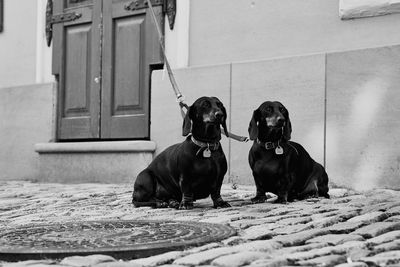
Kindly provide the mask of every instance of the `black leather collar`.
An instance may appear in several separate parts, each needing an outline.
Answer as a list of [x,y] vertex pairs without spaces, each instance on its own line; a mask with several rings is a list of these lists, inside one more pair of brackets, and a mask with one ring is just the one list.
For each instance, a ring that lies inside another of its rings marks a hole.
[[197,140],[192,136],[191,137],[191,141],[195,144],[201,148],[208,148],[213,151],[217,150],[219,148],[220,144],[220,142],[212,143],[208,143]]
[[259,145],[263,146],[265,149],[269,150],[274,149],[278,147],[280,142],[279,141],[273,142],[264,142],[260,141],[257,137],[256,141]]

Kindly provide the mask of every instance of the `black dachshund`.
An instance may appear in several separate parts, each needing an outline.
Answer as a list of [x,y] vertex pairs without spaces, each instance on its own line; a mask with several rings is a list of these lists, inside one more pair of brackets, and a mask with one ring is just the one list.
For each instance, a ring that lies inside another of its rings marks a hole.
[[263,202],[267,199],[265,193],[270,192],[278,196],[277,202],[282,203],[296,199],[304,199],[308,197],[316,197],[321,196],[329,198],[328,190],[328,176],[323,166],[313,160],[304,148],[300,144],[290,141],[292,129],[288,111],[280,102],[274,102],[268,101],[261,104],[259,108],[255,110],[249,125],[249,130],[250,139],[254,141],[249,153],[249,163],[252,170],[257,190],[256,195],[251,201],[258,203]]
[[228,134],[226,124],[227,113],[221,101],[215,97],[201,97],[194,102],[189,108],[183,123],[183,129],[182,134],[185,136],[192,132],[182,143],[176,144],[169,147],[157,156],[147,168],[140,173],[135,181],[132,202],[136,207],[143,206],[150,206],[156,208],[162,208],[167,207],[183,209],[192,209],[194,200],[206,198],[211,195],[212,200],[215,208],[221,207],[222,209],[231,205],[221,198],[220,192],[224,176],[227,170],[227,162],[220,143],[222,126],[227,136]]

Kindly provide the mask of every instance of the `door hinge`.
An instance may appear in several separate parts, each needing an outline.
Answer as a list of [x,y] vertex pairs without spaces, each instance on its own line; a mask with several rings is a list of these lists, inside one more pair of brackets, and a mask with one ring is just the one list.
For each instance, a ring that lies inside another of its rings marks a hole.
[[173,30],[175,21],[177,4],[176,5],[176,0],[163,0],[165,1],[164,6],[164,13],[167,14],[170,29]]
[[53,0],[49,0],[47,1],[46,12],[46,37],[47,45],[50,46],[52,40],[53,28],[53,24],[62,23],[66,22],[73,21],[80,18],[82,14],[74,12],[53,15]]

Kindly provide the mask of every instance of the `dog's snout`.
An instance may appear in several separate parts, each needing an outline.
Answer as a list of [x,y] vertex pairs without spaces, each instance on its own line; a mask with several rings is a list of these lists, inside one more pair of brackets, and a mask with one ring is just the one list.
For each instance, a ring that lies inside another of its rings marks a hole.
[[277,119],[277,123],[279,126],[283,126],[285,122],[285,119],[282,117],[278,117]]
[[224,115],[222,111],[218,110],[220,111],[215,112],[215,117],[218,119],[222,119]]

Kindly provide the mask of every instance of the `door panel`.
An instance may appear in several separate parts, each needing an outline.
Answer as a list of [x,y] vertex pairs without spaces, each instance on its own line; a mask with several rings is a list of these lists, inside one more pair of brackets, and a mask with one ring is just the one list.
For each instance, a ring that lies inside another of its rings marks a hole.
[[[111,1],[103,0],[103,69],[101,119],[101,136],[108,139],[143,138],[149,138],[149,125],[150,65],[162,63],[161,52],[156,31],[151,17],[147,8],[129,11],[124,8],[132,1],[115,0]],[[162,6],[155,6],[157,16],[160,24],[162,17]],[[149,57],[149,54],[157,54]]]
[[59,23],[53,25],[54,36],[53,57],[53,72],[58,78],[58,127],[57,131],[58,139],[62,140],[71,139],[88,139],[100,137],[99,125],[100,107],[100,81],[95,78],[100,77],[100,51],[100,38],[101,12],[101,2],[97,1],[83,1],[84,6],[80,6],[78,1],[69,0],[71,1],[54,1],[54,13],[58,14],[75,12],[81,15],[80,18],[70,22]]
[[82,25],[77,25],[66,28],[66,32],[65,37],[66,41],[65,50],[65,64],[66,68],[64,90],[65,95],[64,98],[65,100],[63,110],[63,117],[74,117],[83,116],[90,117],[90,90],[85,89],[90,87],[90,76],[88,72],[90,69],[90,38],[91,24],[80,24]]
[[113,116],[132,114],[136,112],[140,114],[142,101],[140,97],[141,81],[141,68],[142,62],[141,51],[143,50],[142,43],[143,28],[144,20],[143,16],[136,16],[132,17],[126,17],[114,20],[114,34],[113,38],[114,48],[113,59],[114,70],[112,74],[112,87],[111,87],[113,98],[112,104]]

